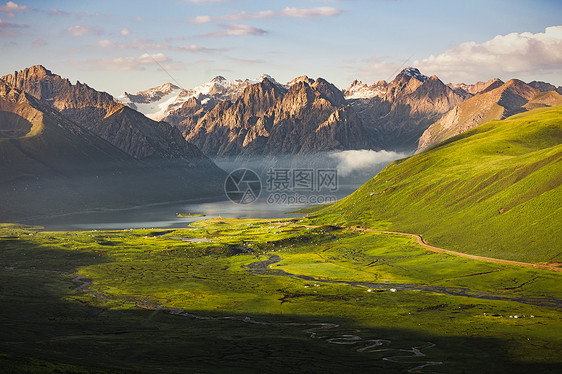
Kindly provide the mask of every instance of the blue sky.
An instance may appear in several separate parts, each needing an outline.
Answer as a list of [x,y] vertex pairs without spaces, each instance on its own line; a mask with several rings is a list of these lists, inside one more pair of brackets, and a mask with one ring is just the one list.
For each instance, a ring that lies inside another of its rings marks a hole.
[[426,75],[436,75],[444,81],[471,83],[496,77],[503,79],[543,80],[562,86],[562,1],[398,0],[195,0],[143,1],[114,0],[82,1],[18,1],[0,1],[0,74],[7,74],[38,63],[65,77],[87,83],[94,88],[118,95],[123,91],[134,92],[174,80],[186,88],[197,86],[220,74],[230,79],[256,78],[265,72],[284,83],[298,76],[322,77],[344,89],[356,78],[370,84],[382,79],[390,80],[402,66],[417,66]]

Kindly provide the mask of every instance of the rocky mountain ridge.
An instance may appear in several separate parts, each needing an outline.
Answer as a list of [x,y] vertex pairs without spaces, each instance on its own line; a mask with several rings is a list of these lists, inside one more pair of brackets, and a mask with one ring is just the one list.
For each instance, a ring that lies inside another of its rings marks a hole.
[[126,92],[117,98],[122,103],[144,114],[148,117],[154,120],[161,120],[167,117],[174,111],[180,108],[183,104],[191,99],[197,99],[207,105],[207,102],[214,103],[221,101],[235,101],[249,85],[256,84],[266,79],[277,85],[282,86],[267,74],[262,74],[259,78],[255,79],[236,80],[230,81],[222,76],[217,76],[210,81],[195,88],[185,89],[173,84],[169,82],[162,85],[132,94]]
[[[504,83],[499,80],[495,80],[470,98],[451,109],[444,116],[429,127],[419,139],[418,152],[442,141],[469,130],[488,121],[503,119],[515,114],[539,107],[562,105],[562,96],[556,90],[543,91],[555,86],[538,83],[527,84],[515,78]],[[544,90],[534,88],[538,86]]]
[[1,205],[0,220],[15,220],[45,215],[62,214],[102,208],[123,208],[151,203],[221,196],[225,173],[206,158],[199,160],[195,168],[183,159],[137,159],[68,118],[58,110],[29,94],[0,79],[0,190]]
[[[211,157],[233,156],[266,153],[264,154],[311,153],[323,151],[366,148],[413,151],[417,145],[417,140],[426,128],[463,99],[436,77],[428,77],[420,73],[418,69],[410,67],[402,70],[390,84],[382,80],[371,87],[356,81],[346,90],[342,91],[322,78],[312,79],[306,76],[297,77],[285,85],[280,85],[271,79],[267,80],[278,89],[272,97],[262,95],[270,89],[263,86],[263,82],[247,86],[243,94],[233,101],[227,102],[201,96],[193,97],[163,119],[180,128],[186,139],[197,145]],[[260,92],[240,100],[247,90]],[[254,110],[255,104],[262,108],[259,113]],[[255,99],[259,104],[250,103]]]
[[[307,77],[301,77],[286,88],[267,80],[248,86],[234,102],[226,101],[220,102],[196,121],[191,119],[180,121],[179,125],[187,139],[200,147],[204,152],[212,157],[218,157],[265,154],[305,154],[337,149],[347,149],[357,143],[359,138],[364,140],[364,132],[358,118],[350,110],[341,91],[328,82],[322,79],[313,80]],[[194,100],[189,105],[196,105]],[[182,109],[187,110],[185,103]]]
[[404,151],[410,151],[416,146],[418,137],[434,122],[450,109],[464,100],[463,96],[458,94],[442,82],[435,76],[427,77],[414,68],[407,68],[402,71],[389,83],[380,82],[376,84],[377,94],[359,99],[353,99],[349,96],[348,101],[361,120],[371,139],[373,147],[381,149]]
[[110,95],[104,92],[99,92],[80,82],[73,84],[68,80],[53,73],[42,66],[37,65],[30,68],[2,77],[4,81],[23,91],[28,92],[45,104],[57,110],[62,114],[82,127],[89,130],[137,159],[181,159],[194,166],[200,163],[207,164],[212,163],[196,147],[185,141],[178,129],[164,122],[153,121],[142,114],[118,102]]
[[[232,86],[224,77],[218,77],[207,84],[192,90],[188,99],[167,107],[169,112],[163,119],[179,128],[185,137],[196,144],[212,157],[247,155],[285,153],[313,153],[321,150],[354,149],[363,147],[408,152],[418,149],[420,138],[428,128],[457,106],[475,96],[485,94],[505,84],[497,78],[473,84],[457,83],[444,84],[438,77],[424,75],[417,68],[409,67],[403,70],[390,82],[382,81],[369,85],[356,80],[346,89],[341,91],[321,78],[319,82],[325,82],[334,87],[317,93],[332,104],[330,113],[323,113],[316,117],[304,117],[295,122],[297,137],[290,136],[278,128],[278,121],[286,123],[279,108],[283,106],[285,112],[299,113],[308,106],[304,100],[280,103],[293,86],[305,84],[317,91],[328,85],[318,85],[316,80],[303,76],[297,77],[283,86],[268,76],[262,76],[261,81],[266,79],[280,89],[279,93],[263,102],[260,95],[251,96],[260,103],[249,103],[248,99],[237,102],[245,90],[257,84],[248,80],[235,82],[244,82],[242,91],[232,95]],[[336,111],[332,119],[331,127],[348,133],[343,142],[334,140],[335,133],[321,140],[317,132],[325,121]],[[557,88],[544,82],[532,82],[528,85],[543,91],[550,91]],[[289,137],[281,141],[275,134],[278,130]],[[258,113],[254,110],[255,104],[265,109]],[[211,86],[216,92],[211,96]],[[345,117],[347,121],[340,122]]]

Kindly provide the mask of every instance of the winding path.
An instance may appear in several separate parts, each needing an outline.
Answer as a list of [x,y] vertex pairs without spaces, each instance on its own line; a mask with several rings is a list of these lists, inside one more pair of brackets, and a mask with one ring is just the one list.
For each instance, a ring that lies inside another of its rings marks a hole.
[[430,245],[425,242],[421,235],[406,233],[405,232],[377,230],[359,227],[348,227],[353,231],[359,231],[390,234],[396,234],[410,237],[416,239],[417,243],[424,248],[437,253],[445,253],[462,257],[478,260],[498,263],[510,265],[529,267],[560,272],[562,272],[562,268],[560,267],[543,264],[530,263],[494,258],[486,257],[448,250]]

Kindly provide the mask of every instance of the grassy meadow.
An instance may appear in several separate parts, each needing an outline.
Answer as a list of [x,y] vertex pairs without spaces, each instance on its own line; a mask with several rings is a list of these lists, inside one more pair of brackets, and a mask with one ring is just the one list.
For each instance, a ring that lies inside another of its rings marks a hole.
[[560,367],[562,289],[558,272],[483,262],[423,250],[412,239],[397,235],[358,232],[335,226],[316,226],[307,219],[273,220],[236,220],[216,219],[196,222],[191,228],[172,230],[95,231],[85,232],[47,232],[15,225],[4,225],[0,232],[0,306],[3,310],[0,331],[0,365],[14,372],[192,372],[197,373],[308,372],[460,372],[556,372]]
[[479,260],[425,250],[412,238],[395,233],[378,233],[356,227],[421,234],[426,241],[441,248],[489,257],[557,266],[562,260],[561,234],[562,226],[562,107],[538,109],[500,121],[492,121],[411,157],[394,162],[350,196],[332,205],[308,210],[307,218],[268,220],[206,219],[184,228],[160,230],[88,231],[53,232],[14,224],[0,224],[0,371],[10,373],[520,373],[559,373],[562,369],[562,272]]

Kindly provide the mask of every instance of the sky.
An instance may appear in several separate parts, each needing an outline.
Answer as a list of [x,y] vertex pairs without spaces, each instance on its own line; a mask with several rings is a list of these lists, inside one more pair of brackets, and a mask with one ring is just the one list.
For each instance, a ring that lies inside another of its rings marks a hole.
[[132,93],[170,82],[185,88],[196,87],[219,75],[231,80],[253,78],[267,73],[283,84],[298,76],[322,77],[343,89],[356,79],[368,84],[383,80],[391,80],[403,67],[414,66],[427,76],[436,75],[446,83],[473,83],[497,77],[503,80],[517,78],[525,81],[540,80],[562,86],[562,1],[556,0],[244,0],[140,0],[54,1],[0,1],[0,76],[40,63],[54,73],[118,96],[125,91]]

